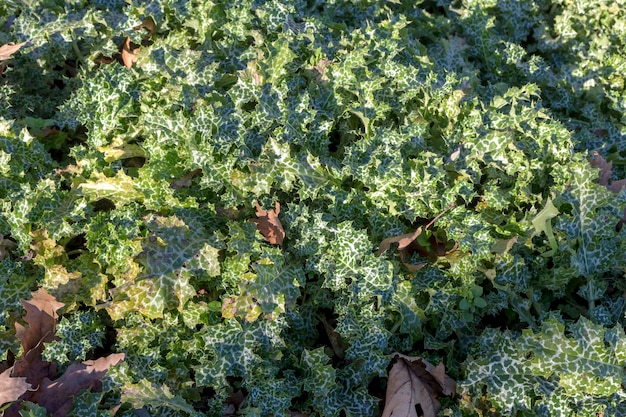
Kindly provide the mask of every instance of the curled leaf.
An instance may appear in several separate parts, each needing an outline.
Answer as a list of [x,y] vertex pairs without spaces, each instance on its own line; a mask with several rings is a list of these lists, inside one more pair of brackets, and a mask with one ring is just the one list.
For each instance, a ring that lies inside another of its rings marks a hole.
[[144,29],[148,31],[146,38],[150,38],[153,34],[156,28],[156,24],[152,18],[153,17],[146,17],[142,22],[142,23],[132,28],[135,30],[139,30]]
[[264,210],[257,201],[256,206],[256,213],[257,219],[250,219],[257,224],[257,228],[264,237],[264,240],[272,244],[277,244],[282,247],[285,234],[282,224],[277,216],[280,212],[280,202],[275,202],[275,209]]
[[136,53],[138,52],[139,48],[131,49],[130,37],[126,37],[124,41],[120,45],[119,50],[120,48],[121,59],[123,63],[127,68],[131,68],[137,61]]
[[411,272],[415,272],[424,267],[425,263],[414,265],[408,263],[408,260],[414,252],[418,252],[422,256],[443,256],[455,251],[458,246],[458,242],[455,242],[452,248],[448,250],[446,248],[446,242],[440,242],[434,234],[427,239],[430,248],[423,247],[418,241],[418,238],[436,222],[436,220],[449,210],[455,206],[452,202],[447,208],[430,221],[427,225],[418,227],[414,232],[390,237],[383,240],[380,244],[376,255],[379,256],[390,248],[392,244],[398,244],[398,249],[401,261]]
[[623,212],[623,216],[622,217],[618,222],[615,227],[616,232],[620,232],[625,224],[626,224],[626,207]]

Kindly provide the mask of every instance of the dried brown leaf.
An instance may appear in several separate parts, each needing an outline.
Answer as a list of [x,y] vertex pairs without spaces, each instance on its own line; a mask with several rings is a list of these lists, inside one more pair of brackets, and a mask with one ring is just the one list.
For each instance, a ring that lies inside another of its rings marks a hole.
[[109,356],[70,365],[63,375],[59,378],[53,381],[46,379],[42,382],[36,399],[38,404],[43,407],[51,414],[55,417],[66,416],[72,407],[72,398],[83,389],[90,389],[96,393],[102,390],[101,381],[110,367],[115,365],[122,361],[125,355],[122,353],[108,355]]
[[27,313],[24,319],[28,325],[27,327],[19,323],[15,323],[17,338],[21,341],[24,352],[27,352],[36,347],[42,342],[50,342],[55,340],[56,323],[58,316],[56,311],[65,305],[57,301],[54,296],[50,295],[44,288],[32,293],[32,298],[29,300],[20,300]]
[[415,232],[390,237],[383,240],[380,244],[377,253],[378,256],[385,252],[390,248],[392,244],[397,243],[398,245],[398,250],[402,250],[409,246],[422,232],[423,228],[422,227],[418,227]]
[[171,182],[170,187],[177,190],[183,188],[191,187],[193,178],[203,175],[201,170],[195,170],[184,175],[178,179]]
[[608,186],[607,187],[608,190],[614,192],[614,193],[618,193],[620,192],[622,188],[626,188],[626,179],[622,179],[620,180],[612,181],[612,183]]
[[9,59],[13,53],[14,54],[16,52],[28,42],[24,42],[16,44],[12,42],[11,42],[4,45],[0,46],[0,61]]
[[618,222],[615,227],[616,232],[620,232],[625,224],[626,224],[626,208],[624,208],[623,215],[621,219]]
[[146,29],[148,32],[148,34],[146,38],[150,38],[154,32],[156,28],[156,25],[152,17],[146,17],[142,22],[142,23],[132,28],[136,30]]
[[323,325],[328,339],[331,345],[331,347],[335,355],[340,359],[344,359],[346,351],[348,347],[347,343],[343,340],[341,336],[328,322],[324,316],[318,315],[317,317]]
[[126,37],[126,38],[120,45],[120,49],[121,59],[123,63],[127,68],[131,68],[137,61],[136,53],[137,53],[139,49],[131,49],[130,37]]
[[390,237],[383,240],[380,244],[376,255],[379,256],[390,248],[392,244],[398,244],[398,249],[401,261],[409,271],[414,272],[418,271],[426,265],[425,263],[415,265],[407,263],[409,259],[414,252],[418,252],[423,256],[444,256],[456,250],[458,246],[457,241],[451,249],[446,250],[446,242],[439,242],[434,234],[431,238],[429,242],[434,250],[433,252],[429,252],[422,248],[416,240],[424,230],[428,230],[436,221],[440,217],[449,210],[454,207],[454,203],[452,203],[426,225],[418,227],[414,232]]
[[[42,381],[53,376],[56,372],[56,365],[42,360],[43,343],[55,340],[56,322],[58,316],[56,312],[65,304],[59,302],[43,289],[33,292],[31,300],[20,300],[26,312],[25,321],[28,326],[15,322],[16,337],[20,340],[24,353],[20,359],[14,362],[12,377],[24,377],[26,381],[34,387],[39,387]],[[4,413],[5,417],[19,416],[20,403],[13,403]],[[34,390],[22,394],[20,399],[32,401],[37,394]]]
[[398,359],[389,372],[385,404],[382,417],[418,417],[416,406],[420,405],[424,417],[435,417],[441,406],[437,398],[441,395],[454,396],[456,392],[456,382],[445,374],[445,369],[443,365],[434,366],[421,357],[411,357],[399,354],[394,354]]
[[609,190],[615,193],[619,193],[622,188],[626,187],[626,179],[619,180],[613,181],[609,184],[612,172],[613,162],[611,161],[606,161],[597,151],[593,151],[593,158],[590,162],[591,166],[596,167],[600,169],[600,174],[598,182],[599,184],[605,186]]
[[12,377],[11,375],[13,368],[11,367],[0,374],[0,406],[6,403],[18,400],[21,395],[32,389],[32,386],[26,382],[26,377]]
[[277,216],[280,212],[280,202],[275,202],[275,209],[265,210],[256,202],[256,213],[257,219],[250,219],[257,224],[257,228],[264,237],[264,240],[272,244],[277,244],[282,247],[285,234],[282,224]]
[[597,151],[593,151],[593,158],[590,162],[591,165],[600,169],[600,177],[598,181],[600,185],[608,186],[611,175],[612,168],[613,162],[607,162]]
[[17,244],[11,240],[4,237],[4,235],[0,234],[0,261],[5,259],[9,256],[11,251],[17,247]]

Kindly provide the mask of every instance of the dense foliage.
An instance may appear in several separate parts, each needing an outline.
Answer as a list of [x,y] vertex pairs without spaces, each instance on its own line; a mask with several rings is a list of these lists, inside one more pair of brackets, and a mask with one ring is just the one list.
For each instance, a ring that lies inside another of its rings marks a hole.
[[[0,43],[29,42],[1,65],[0,102],[0,352],[8,362],[21,351],[14,327],[23,312],[20,301],[42,287],[64,304],[55,341],[46,344],[42,355],[63,370],[73,362],[122,351],[126,359],[107,371],[102,392],[85,391],[74,400],[74,415],[134,415],[221,415],[235,403],[242,415],[379,416],[393,351],[441,362],[459,385],[459,397],[442,401],[442,415],[617,416],[626,414],[625,258],[626,248],[626,162],[626,3],[621,0],[295,1],[79,0],[8,0],[0,3]],[[283,245],[268,241],[254,222],[257,204],[267,210],[280,203],[279,220],[285,234]],[[377,252],[383,239],[416,231],[423,229],[409,250]]]

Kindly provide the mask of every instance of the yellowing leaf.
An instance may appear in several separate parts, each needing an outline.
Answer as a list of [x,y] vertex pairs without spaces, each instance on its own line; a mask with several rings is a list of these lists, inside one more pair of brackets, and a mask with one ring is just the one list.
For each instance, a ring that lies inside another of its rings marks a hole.
[[127,144],[119,147],[105,146],[98,147],[97,150],[104,154],[104,160],[107,162],[113,162],[122,159],[126,159],[138,157],[145,157],[145,152],[141,146],[134,144]]
[[101,173],[95,173],[95,179],[87,181],[77,186],[89,200],[94,201],[105,198],[110,200],[115,203],[118,207],[134,201],[138,201],[142,199],[143,195],[135,189],[133,179],[122,171],[118,171],[114,177],[108,177]]
[[382,417],[418,417],[416,406],[420,405],[424,417],[435,417],[440,407],[438,399],[439,395],[452,396],[456,395],[456,383],[453,379],[446,375],[444,365],[440,364],[436,367],[421,357],[411,357],[395,353],[398,360],[390,370],[386,395],[385,406]]

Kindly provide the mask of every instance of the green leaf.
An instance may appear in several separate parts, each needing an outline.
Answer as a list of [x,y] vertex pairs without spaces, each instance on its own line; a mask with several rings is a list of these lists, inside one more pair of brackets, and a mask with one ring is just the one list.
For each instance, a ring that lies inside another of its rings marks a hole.
[[[162,317],[164,309],[173,307],[183,310],[186,302],[196,295],[196,291],[189,281],[189,275],[180,272],[183,268],[187,268],[191,262],[196,261],[208,251],[211,256],[216,256],[215,248],[207,248],[206,239],[210,238],[201,226],[192,228],[176,216],[165,217],[159,216],[153,216],[146,219],[146,226],[150,234],[142,241],[142,252],[137,256],[137,260],[143,267],[141,273],[135,277],[128,277],[128,281],[120,283],[114,292],[115,296],[109,311],[117,316],[126,311],[139,311],[148,317],[155,318]],[[214,267],[210,263],[205,266],[213,268],[209,273],[215,273]],[[197,261],[195,267],[201,267]]]
[[253,264],[253,269],[256,276],[249,276],[250,282],[246,286],[246,290],[256,299],[264,313],[283,313],[287,307],[293,306],[300,294],[299,287],[303,286],[306,280],[302,269],[295,265],[289,265],[282,256],[275,253],[266,252],[267,256]]
[[140,409],[147,405],[150,409],[161,407],[165,407],[173,410],[185,412],[187,415],[200,417],[202,414],[194,409],[194,407],[178,395],[173,394],[166,385],[159,386],[152,383],[145,379],[141,379],[136,384],[126,383],[122,388],[122,401],[128,402],[136,409]]
[[143,194],[135,188],[135,181],[121,170],[112,177],[108,177],[99,172],[94,173],[93,178],[78,185],[78,189],[90,202],[100,200],[105,198],[110,200],[115,204],[121,206],[137,201],[143,201]]
[[[532,410],[534,402],[538,399],[547,403],[549,408],[570,407],[583,396],[590,395],[606,397],[617,393],[621,388],[621,382],[624,376],[624,354],[621,349],[626,340],[622,332],[595,325],[583,317],[567,329],[555,316],[544,320],[540,331],[525,330],[518,337],[491,329],[486,330],[479,340],[482,359],[467,360],[467,378],[462,385],[472,391],[485,386],[490,397],[499,410],[506,412],[513,410]],[[541,390],[541,385],[553,387],[547,391]],[[573,412],[576,408],[568,408],[568,412]],[[556,398],[561,398],[558,406]]]

